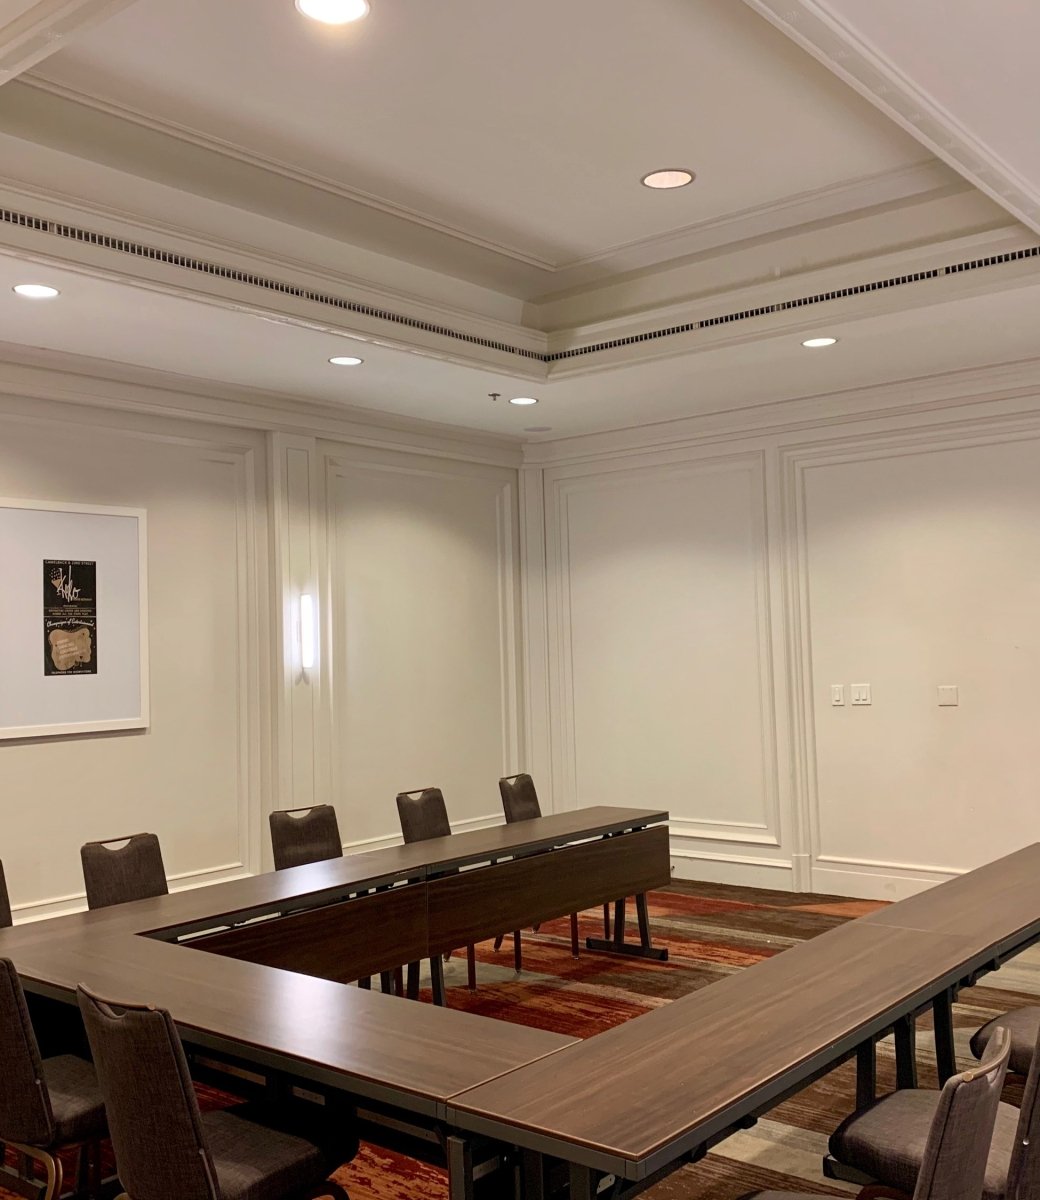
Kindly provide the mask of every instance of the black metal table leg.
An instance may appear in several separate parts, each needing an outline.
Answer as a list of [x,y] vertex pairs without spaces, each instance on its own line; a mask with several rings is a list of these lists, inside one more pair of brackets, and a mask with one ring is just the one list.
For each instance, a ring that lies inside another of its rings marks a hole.
[[443,961],[439,955],[435,955],[430,961],[431,967],[431,980],[433,1003],[438,1006],[446,1007],[447,1003],[444,976]]
[[410,962],[407,967],[407,980],[405,993],[408,999],[413,1000],[418,1000],[419,996],[420,982],[420,962]]
[[523,1150],[520,1169],[521,1175],[521,1194],[524,1200],[547,1200],[546,1163],[542,1154],[529,1150]]
[[861,1044],[857,1049],[857,1080],[856,1107],[858,1111],[875,1101],[877,1093],[877,1067],[875,1042],[873,1038]]
[[917,1087],[916,1039],[916,1020],[912,1014],[899,1019],[895,1026],[895,1036],[897,1079],[897,1088],[902,1089],[912,1089]]
[[592,1200],[595,1195],[595,1186],[591,1169],[587,1167],[572,1163],[569,1169],[570,1178],[569,1187],[570,1200]]
[[449,1200],[474,1200],[474,1181],[471,1149],[468,1142],[456,1136],[449,1136],[447,1140],[447,1159],[449,1186]]
[[667,949],[654,948],[652,944],[647,901],[645,893],[635,896],[640,938],[638,945],[625,941],[625,899],[615,902],[615,914],[613,936],[609,935],[603,939],[586,938],[586,948],[591,950],[644,958],[656,961],[667,961],[669,956]]
[[936,1059],[940,1088],[957,1072],[952,1006],[953,1002],[953,989],[947,989],[933,1000],[933,1006]]

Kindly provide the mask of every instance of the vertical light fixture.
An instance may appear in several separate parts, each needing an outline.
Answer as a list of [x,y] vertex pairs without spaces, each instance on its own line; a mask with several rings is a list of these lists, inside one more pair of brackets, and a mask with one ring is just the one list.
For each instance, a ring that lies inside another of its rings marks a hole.
[[317,663],[318,653],[316,612],[315,597],[309,593],[305,593],[300,596],[299,610],[300,657],[301,667],[306,671],[313,670]]

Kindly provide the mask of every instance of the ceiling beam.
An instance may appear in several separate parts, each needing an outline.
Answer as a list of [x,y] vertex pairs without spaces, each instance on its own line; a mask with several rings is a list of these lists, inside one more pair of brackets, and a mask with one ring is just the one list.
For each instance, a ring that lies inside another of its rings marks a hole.
[[26,71],[60,49],[78,32],[130,6],[133,0],[15,0],[13,15],[7,17],[7,12],[0,12],[0,19],[6,17],[0,27],[0,85]]
[[[748,5],[853,88],[935,154],[1036,233],[1040,233],[1040,188],[969,129],[969,113],[957,113],[938,101],[903,69],[901,46],[886,43],[880,35],[874,43],[847,22],[840,11],[848,6],[834,0],[743,0]],[[869,4],[857,9],[858,19],[869,21]],[[1000,28],[999,35],[1007,39],[1009,30]]]

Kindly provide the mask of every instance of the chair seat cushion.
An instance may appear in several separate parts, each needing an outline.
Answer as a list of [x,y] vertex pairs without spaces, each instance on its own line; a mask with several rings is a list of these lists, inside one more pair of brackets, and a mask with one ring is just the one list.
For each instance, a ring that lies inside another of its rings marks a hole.
[[971,1040],[971,1052],[981,1060],[992,1034],[999,1025],[1008,1029],[1011,1039],[1011,1051],[1009,1069],[1013,1072],[1024,1075],[1028,1075],[1040,1029],[1040,1006],[1027,1006],[998,1017],[978,1030]]
[[104,1104],[93,1065],[88,1061],[73,1055],[62,1055],[43,1060],[43,1072],[51,1103],[55,1127],[55,1146],[100,1139],[106,1135],[106,1126]]
[[[940,1092],[920,1089],[905,1089],[884,1097],[847,1118],[830,1137],[829,1152],[835,1160],[867,1175],[882,1184],[909,1195],[913,1194]],[[984,1200],[1000,1200],[1004,1197],[1020,1111],[1011,1105],[1000,1103],[984,1184]]]
[[349,1113],[333,1113],[320,1106],[301,1102],[282,1105],[247,1104],[204,1114],[202,1120],[223,1200],[280,1200],[303,1193],[323,1182],[336,1169],[357,1154],[358,1141]]

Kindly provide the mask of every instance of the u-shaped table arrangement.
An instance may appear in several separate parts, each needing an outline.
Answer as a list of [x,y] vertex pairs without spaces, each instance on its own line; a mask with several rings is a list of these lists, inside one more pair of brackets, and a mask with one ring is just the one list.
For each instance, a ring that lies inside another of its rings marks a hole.
[[[432,960],[434,993],[443,951],[661,887],[670,877],[666,812],[653,810],[590,808],[407,846],[391,848],[0,931],[0,954],[15,961],[49,1053],[83,1039],[74,994],[79,982],[108,997],[168,1008],[200,1074],[233,1072],[238,1085],[347,1094],[356,1103],[363,1137],[448,1166],[451,1200],[488,1195],[534,1200],[557,1196],[627,1200],[847,1059],[856,1056],[860,1102],[874,1095],[876,1039],[895,1030],[899,1086],[915,1083],[915,1017],[931,1008],[940,1078],[955,1073],[951,1006],[958,991],[1040,937],[1040,843],[818,937],[686,997],[584,1041],[346,985],[421,959]],[[595,947],[660,959],[652,943],[644,899],[637,907],[640,939],[628,944],[621,901],[611,938],[590,940]]]

